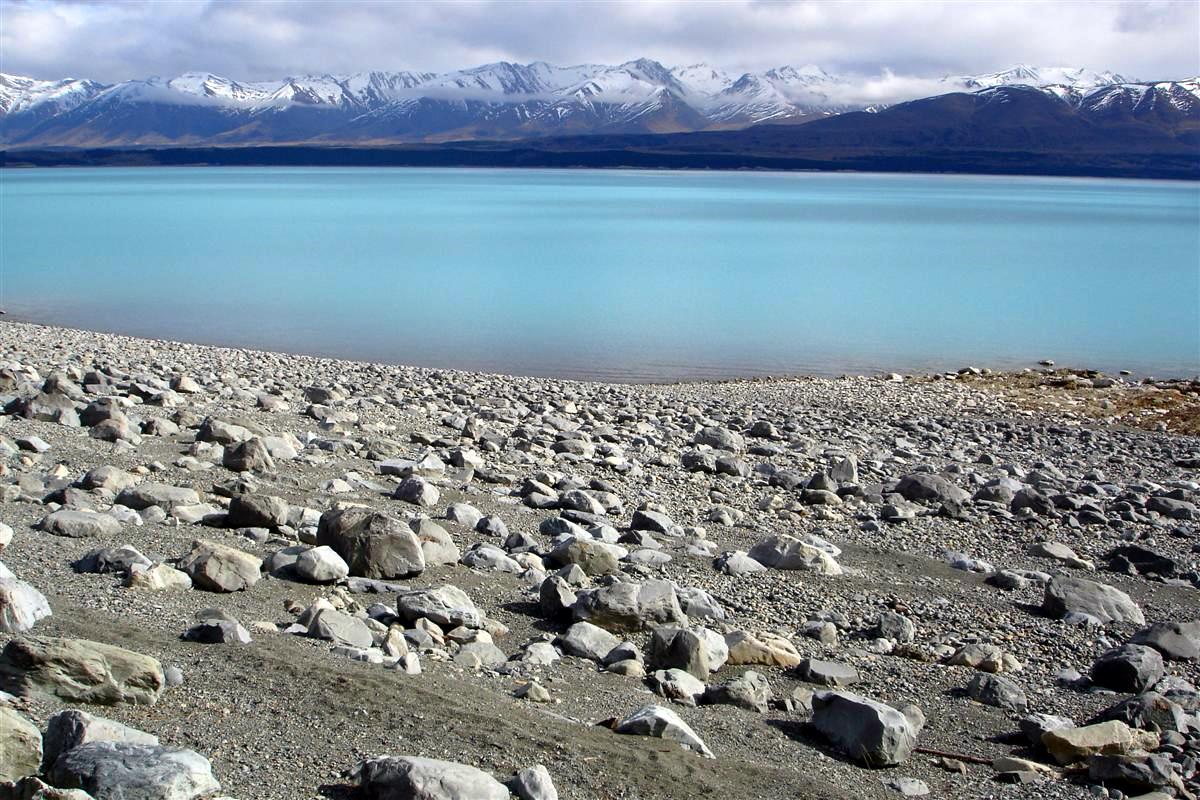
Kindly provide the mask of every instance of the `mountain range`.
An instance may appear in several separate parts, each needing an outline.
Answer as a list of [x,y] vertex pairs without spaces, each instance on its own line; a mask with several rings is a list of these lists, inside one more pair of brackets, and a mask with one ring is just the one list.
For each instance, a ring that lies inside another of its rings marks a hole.
[[[263,82],[243,82],[207,73],[189,73],[172,79],[148,78],[109,85],[88,79],[40,80],[0,73],[0,147],[134,147],[195,145],[334,144],[376,145],[477,140],[507,141],[585,135],[634,135],[739,130],[753,126],[809,124],[853,112],[878,113],[907,98],[875,80],[834,75],[816,66],[786,67],[734,75],[705,64],[668,68],[648,58],[617,65],[554,66],[541,62],[523,65],[503,62],[450,72],[365,72],[348,75],[304,75]],[[1017,67],[1003,72],[910,83],[908,93],[946,95],[1016,86],[1030,87],[1072,113],[1097,119],[1129,113],[1168,118],[1169,125],[1200,116],[1200,90],[1196,81],[1140,83],[1112,73],[1075,68]]]

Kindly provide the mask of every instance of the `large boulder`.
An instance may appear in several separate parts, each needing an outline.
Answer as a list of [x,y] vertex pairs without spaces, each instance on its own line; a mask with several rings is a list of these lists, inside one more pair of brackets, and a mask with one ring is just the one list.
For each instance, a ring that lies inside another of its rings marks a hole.
[[688,673],[702,681],[707,680],[712,668],[708,645],[702,635],[703,629],[697,631],[669,626],[660,626],[654,629],[647,655],[648,664],[651,669],[662,670],[678,669]]
[[230,502],[226,524],[230,527],[238,528],[247,527],[260,527],[274,529],[287,524],[289,513],[288,503],[281,498],[269,495],[243,494],[234,497]]
[[308,628],[308,635],[315,638],[329,640],[335,643],[363,649],[371,647],[373,643],[373,637],[370,629],[362,619],[330,608],[323,608],[314,616]]
[[870,767],[894,766],[906,762],[917,742],[917,734],[909,720],[903,713],[889,706],[848,692],[836,691],[818,691],[813,696],[813,723],[817,730],[847,755]]
[[363,761],[357,769],[357,781],[365,797],[371,800],[509,800],[509,790],[489,774],[464,764],[414,756],[378,756]]
[[37,727],[14,709],[0,703],[0,783],[8,781],[14,782],[24,777],[38,774],[42,758],[42,737]]
[[189,800],[213,794],[221,788],[214,776],[208,759],[191,750],[128,742],[94,741],[74,748],[59,756],[49,771],[49,780],[59,787],[84,789],[98,800]]
[[168,511],[178,506],[198,505],[201,501],[199,495],[194,489],[155,483],[149,483],[127,488],[120,492],[115,502],[138,511],[155,505]]
[[12,578],[0,578],[0,632],[11,634],[22,633],[32,628],[39,620],[51,616],[51,609],[44,595],[28,583]]
[[1159,736],[1157,732],[1134,730],[1121,721],[1113,720],[1080,727],[1055,729],[1044,732],[1041,738],[1042,746],[1061,764],[1066,765],[1086,760],[1094,754],[1122,754],[1144,749],[1153,749],[1158,746]]
[[1166,658],[1172,660],[1188,661],[1200,659],[1200,622],[1157,622],[1136,632],[1130,639],[1131,643],[1150,646],[1157,650]]
[[0,686],[21,695],[42,694],[55,696],[65,701],[104,704],[126,703],[152,704],[157,701],[165,686],[163,670],[158,660],[123,648],[87,640],[50,637],[25,637],[10,641],[0,653]]
[[929,473],[914,473],[902,477],[895,487],[895,491],[910,501],[918,501],[944,503],[966,503],[972,498],[969,493],[940,476]]
[[684,748],[700,754],[708,758],[715,758],[712,752],[699,737],[674,711],[661,706],[649,705],[638,709],[617,723],[614,728],[617,733],[655,737],[677,742]]
[[267,444],[260,437],[254,437],[243,441],[228,445],[224,448],[222,456],[222,463],[226,468],[236,472],[273,472],[275,468],[275,463]]
[[212,442],[223,445],[227,445],[246,441],[254,437],[254,433],[248,426],[212,417],[207,417],[201,423],[197,430],[196,439],[199,441]]
[[261,559],[232,547],[211,541],[197,540],[192,542],[192,550],[179,562],[179,568],[189,576],[197,589],[217,592],[232,592],[245,590],[253,586],[260,578]]
[[1145,619],[1141,610],[1128,595],[1112,586],[1084,579],[1061,575],[1055,575],[1046,586],[1042,607],[1043,613],[1056,618],[1062,618],[1068,615],[1084,615],[1094,618],[1103,624],[1120,623],[1145,624]]
[[766,713],[773,694],[766,677],[756,671],[749,670],[721,685],[710,686],[705,693],[704,702],[712,704],[725,704],[760,713]]
[[558,636],[555,643],[568,655],[584,658],[599,662],[604,660],[605,656],[621,643],[614,635],[603,629],[586,622],[577,622],[569,627],[562,635]]
[[117,467],[109,465],[105,465],[89,470],[78,483],[81,487],[88,490],[99,489],[107,489],[113,492],[119,492],[134,485],[139,481],[138,477]]
[[574,618],[578,621],[586,621],[603,628],[615,631],[635,631],[667,624],[686,626],[689,621],[682,609],[673,585],[668,581],[652,580],[641,583],[615,583],[610,586],[579,592],[573,610]]
[[1094,663],[1091,670],[1091,678],[1094,684],[1120,692],[1136,693],[1143,692],[1164,676],[1164,663],[1161,654],[1156,650],[1148,646],[1137,644],[1126,644],[1111,649],[1103,653]]
[[548,555],[549,562],[559,566],[574,564],[578,566],[589,576],[597,576],[616,572],[619,568],[619,560],[624,553],[624,549],[612,544],[585,538],[567,538],[557,544]]
[[90,551],[72,564],[74,570],[81,573],[95,573],[102,574],[127,572],[137,567],[146,568],[152,566],[153,562],[131,545],[125,545],[115,548],[98,548]]
[[217,618],[211,618],[202,620],[187,629],[182,635],[182,640],[203,644],[249,644],[252,640],[248,631],[236,620]]
[[1183,707],[1157,692],[1149,691],[1125,699],[1105,709],[1089,722],[1093,723],[1114,720],[1118,720],[1132,727],[1147,730],[1170,731],[1185,733],[1189,730],[1189,718]]
[[317,535],[318,545],[328,545],[347,562],[351,575],[377,579],[390,579],[420,574],[426,566],[421,542],[407,523],[396,518],[361,508],[327,510],[320,518]]
[[54,535],[75,538],[106,538],[118,534],[122,528],[119,522],[114,516],[88,511],[62,509],[45,516],[37,525],[43,531]]
[[296,575],[305,580],[317,583],[332,583],[346,578],[349,574],[349,568],[345,561],[329,546],[324,545],[308,549],[300,554],[293,566]]
[[559,796],[548,770],[544,765],[538,764],[519,770],[515,776],[507,782],[510,791],[521,800],[558,800]]
[[116,721],[93,715],[78,709],[69,709],[56,713],[48,719],[46,732],[42,740],[44,745],[43,766],[47,772],[63,753],[90,742],[128,742],[138,744],[158,745],[159,741],[156,736],[127,726]]
[[539,588],[539,604],[542,615],[553,620],[565,619],[571,617],[571,608],[577,600],[577,595],[570,585],[561,576],[551,575],[542,581]]
[[161,563],[149,568],[138,565],[129,570],[125,578],[124,585],[128,588],[136,590],[165,591],[187,590],[192,588],[192,580],[187,574],[166,564]]
[[703,697],[707,688],[704,681],[681,669],[672,668],[653,672],[648,678],[651,688],[659,695],[669,700],[685,705],[695,707]]
[[728,652],[728,665],[755,665],[789,667],[797,667],[802,659],[795,646],[787,639],[767,634],[757,636],[746,631],[737,630],[725,635],[725,642]]
[[755,544],[748,553],[749,557],[765,566],[777,569],[811,571],[819,574],[835,576],[843,574],[840,567],[828,552],[789,535],[782,534],[769,536]]
[[438,524],[428,517],[419,517],[410,521],[409,525],[419,541],[426,566],[446,565],[457,563],[461,555],[460,550],[448,532]]
[[850,665],[844,663],[811,658],[806,658],[796,667],[796,675],[807,682],[832,687],[846,687],[858,682],[860,678],[856,669]]
[[968,696],[980,703],[1012,711],[1023,712],[1029,707],[1026,693],[1016,682],[1002,676],[988,673],[979,673],[972,677],[966,688]]
[[693,439],[694,444],[732,452],[742,452],[745,448],[745,441],[742,435],[723,427],[717,426],[707,426],[696,433]]
[[418,619],[425,618],[441,626],[450,628],[461,626],[478,629],[483,625],[484,617],[464,591],[452,585],[445,585],[437,588],[417,590],[405,593],[399,596],[397,603],[398,614],[407,622],[414,622]]

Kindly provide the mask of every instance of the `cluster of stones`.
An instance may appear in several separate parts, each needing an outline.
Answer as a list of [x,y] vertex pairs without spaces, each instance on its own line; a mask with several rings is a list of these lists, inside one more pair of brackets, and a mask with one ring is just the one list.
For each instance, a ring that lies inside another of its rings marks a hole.
[[[114,574],[131,592],[252,592],[261,580],[325,586],[316,601],[288,604],[289,619],[245,625],[218,607],[204,610],[178,636],[197,645],[252,646],[255,635],[284,633],[327,642],[332,654],[417,677],[431,662],[519,677],[518,695],[534,703],[552,700],[537,672],[566,657],[630,679],[632,701],[639,681],[662,699],[609,722],[615,733],[665,738],[704,758],[720,757],[671,706],[727,706],[762,715],[772,709],[809,718],[812,735],[864,768],[893,767],[909,763],[929,722],[918,704],[882,702],[849,660],[803,655],[797,641],[810,639],[825,657],[848,635],[872,655],[936,662],[963,674],[961,695],[1012,716],[1023,750],[992,763],[999,779],[1026,782],[1070,776],[1119,792],[1194,794],[1200,747],[1200,693],[1170,667],[1200,659],[1200,622],[1148,619],[1127,593],[1090,577],[1101,570],[1193,591],[1200,581],[1194,566],[1161,550],[1144,530],[1190,540],[1200,486],[1190,480],[1112,482],[1095,469],[1074,480],[1047,460],[1024,470],[984,453],[943,467],[923,463],[923,442],[957,437],[950,423],[929,420],[883,449],[807,448],[795,417],[752,418],[730,408],[690,406],[601,387],[554,399],[518,392],[495,404],[475,400],[464,378],[433,373],[403,406],[438,421],[436,433],[416,432],[402,445],[362,420],[367,408],[389,404],[382,386],[311,384],[301,391],[249,389],[225,378],[71,365],[45,376],[16,362],[0,368],[7,415],[86,431],[112,454],[129,455],[154,437],[182,448],[172,468],[156,462],[127,471],[107,463],[76,474],[58,463],[35,479],[31,472],[52,462],[54,447],[36,434],[0,442],[21,477],[0,487],[4,500],[41,503],[46,511],[28,534],[0,525],[0,549],[23,535],[95,540],[97,546],[72,565],[79,574]],[[995,593],[1037,590],[1042,618],[1099,632],[1110,645],[1083,674],[1063,675],[1058,689],[1126,695],[1091,719],[1077,721],[1041,711],[1017,657],[989,641],[921,644],[918,626],[907,614],[888,610],[856,627],[835,609],[812,614],[795,635],[773,628],[674,569],[681,561],[746,587],[767,571],[831,587],[857,568],[843,550],[858,537],[931,519],[968,526],[1013,525],[1028,534],[1021,551],[982,559],[952,547],[945,554],[949,567],[974,574]],[[42,732],[11,705],[0,704],[0,726],[22,744],[5,752],[0,780],[23,782],[25,795],[113,797],[113,782],[148,786],[139,797],[211,797],[220,789],[205,758],[81,710],[61,711]],[[0,632],[13,636],[0,657],[0,676],[18,697],[47,693],[70,703],[154,703],[168,680],[155,659],[95,642],[32,635],[53,609],[41,591],[0,565]],[[404,754],[364,759],[352,778],[372,797],[558,797],[546,767],[534,766],[504,781],[471,766]],[[507,646],[510,631],[452,582],[415,589],[412,579],[462,570],[511,576],[545,623],[542,636]],[[373,473],[343,472],[297,503],[281,478],[293,469],[321,466],[330,454],[365,459]],[[708,504],[682,517],[679,503],[634,496],[628,483],[657,473],[706,488]],[[176,553],[152,558],[119,541],[128,525],[192,530]],[[1058,539],[1090,532],[1131,534],[1089,559]],[[300,435],[263,425],[262,416],[285,414],[298,406],[311,430]],[[256,408],[255,419],[196,411],[215,398]],[[745,549],[720,549],[704,525],[742,530]],[[514,514],[486,514],[466,499],[474,492],[509,506]],[[212,481],[210,490],[156,478],[172,469]],[[537,525],[511,525],[518,504],[537,513]],[[993,566],[1021,558],[1039,559],[1049,570]],[[784,675],[808,686],[780,695],[771,686]],[[920,781],[903,780],[902,791],[920,794]]]

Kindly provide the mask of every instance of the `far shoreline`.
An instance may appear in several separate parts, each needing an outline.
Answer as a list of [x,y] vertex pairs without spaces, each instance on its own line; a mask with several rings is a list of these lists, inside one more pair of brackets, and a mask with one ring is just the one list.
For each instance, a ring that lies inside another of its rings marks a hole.
[[377,365],[396,368],[484,377],[551,381],[566,384],[580,384],[653,387],[783,383],[799,381],[874,380],[938,380],[968,374],[1001,380],[1028,375],[1072,374],[1082,376],[1104,376],[1116,379],[1123,385],[1135,385],[1146,381],[1186,383],[1200,381],[1200,369],[1194,374],[1149,374],[1127,370],[1109,371],[1058,363],[1054,360],[1040,359],[1021,365],[1014,361],[1001,366],[982,361],[937,368],[933,365],[922,368],[880,367],[869,370],[832,370],[828,372],[748,371],[741,375],[643,378],[607,376],[567,370],[540,373],[405,362],[358,357],[342,353],[282,348],[260,344],[193,338],[174,338],[47,321],[0,309],[0,325],[33,327],[45,331],[59,331],[134,341],[157,346],[199,348],[359,365]]
[[225,167],[287,167],[375,169],[516,169],[691,172],[860,174],[873,175],[984,176],[1022,178],[1064,178],[1200,183],[1200,159],[1146,154],[1131,158],[1083,154],[1016,152],[950,151],[902,153],[821,150],[801,156],[746,152],[697,152],[630,149],[555,149],[539,147],[538,140],[499,141],[481,140],[439,144],[351,145],[267,144],[243,146],[187,146],[157,145],[108,147],[0,148],[0,170],[44,168]]
[[5,162],[4,156],[7,151],[0,149],[0,173],[7,171],[59,170],[63,171],[125,169],[205,170],[212,169],[235,170],[309,169],[320,170],[374,170],[483,171],[503,172],[507,171],[586,172],[639,172],[665,174],[718,174],[741,175],[750,174],[779,176],[832,175],[875,177],[982,178],[1087,182],[1094,181],[1182,185],[1193,184],[1200,190],[1200,177],[1142,177],[1126,175],[1065,174],[1006,172],[883,170],[832,168],[730,167],[726,168],[654,166],[606,166],[427,165],[285,164],[239,164],[205,163],[157,164],[146,163],[62,164],[35,165]]

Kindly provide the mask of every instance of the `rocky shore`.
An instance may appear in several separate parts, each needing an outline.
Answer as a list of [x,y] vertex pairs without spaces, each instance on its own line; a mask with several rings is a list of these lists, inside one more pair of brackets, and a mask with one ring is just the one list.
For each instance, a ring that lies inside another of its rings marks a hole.
[[945,375],[789,379],[653,386],[598,384],[420,369],[145,340],[17,323],[0,323],[0,799],[403,798],[1011,798],[1197,797],[1200,753],[1200,461],[1195,382],[1145,383],[1046,368],[1008,376],[970,369]]

